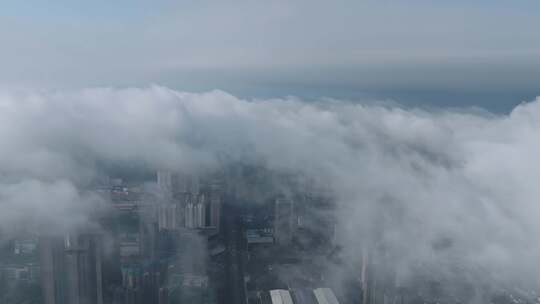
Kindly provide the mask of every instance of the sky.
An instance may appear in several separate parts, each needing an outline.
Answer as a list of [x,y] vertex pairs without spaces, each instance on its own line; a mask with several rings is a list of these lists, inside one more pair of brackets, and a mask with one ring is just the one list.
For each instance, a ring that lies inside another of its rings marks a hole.
[[278,97],[294,95],[306,98],[332,97],[355,100],[390,100],[407,105],[456,107],[479,106],[495,112],[509,112],[516,104],[533,99],[537,95],[540,82],[540,39],[537,33],[537,22],[540,3],[534,0],[456,1],[413,0],[409,1],[306,1],[96,1],[3,1],[0,5],[0,86],[55,89],[103,86],[125,87],[158,84],[181,90],[198,92],[219,89],[244,97]]

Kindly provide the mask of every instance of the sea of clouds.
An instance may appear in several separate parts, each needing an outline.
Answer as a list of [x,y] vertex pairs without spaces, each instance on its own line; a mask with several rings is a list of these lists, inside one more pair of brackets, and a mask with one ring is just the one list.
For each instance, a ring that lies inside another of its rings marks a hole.
[[122,163],[137,163],[153,170],[193,170],[217,167],[225,160],[262,164],[269,169],[294,172],[316,177],[332,189],[338,204],[338,242],[343,245],[345,259],[352,264],[361,257],[362,243],[380,243],[405,282],[419,267],[439,277],[466,276],[471,280],[509,284],[526,284],[536,288],[540,283],[540,185],[540,100],[523,103],[508,114],[494,114],[476,109],[418,109],[325,99],[308,102],[293,98],[256,100],[245,100],[220,91],[201,93],[185,93],[158,86],[144,88],[97,88],[69,91],[50,91],[4,90],[0,92],[0,230],[7,232],[26,223],[45,228],[64,229],[85,221],[87,212],[98,199],[81,190],[99,173],[101,164]]

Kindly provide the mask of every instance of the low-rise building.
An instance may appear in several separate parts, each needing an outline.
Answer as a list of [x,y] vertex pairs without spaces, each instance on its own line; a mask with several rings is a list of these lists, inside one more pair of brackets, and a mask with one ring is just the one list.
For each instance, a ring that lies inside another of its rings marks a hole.
[[272,304],[294,304],[290,293],[288,290],[281,289],[277,289],[275,290],[271,290],[270,293]]

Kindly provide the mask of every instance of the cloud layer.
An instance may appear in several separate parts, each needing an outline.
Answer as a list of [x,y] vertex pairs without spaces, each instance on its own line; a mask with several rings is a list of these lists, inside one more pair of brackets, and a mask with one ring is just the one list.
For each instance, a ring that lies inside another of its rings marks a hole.
[[98,88],[74,91],[1,91],[0,99],[0,229],[5,230],[28,221],[47,223],[82,220],[94,199],[82,193],[80,188],[98,174],[103,164],[136,162],[154,170],[170,168],[188,170],[214,167],[225,160],[258,163],[275,170],[290,171],[316,177],[329,185],[338,200],[339,240],[352,264],[358,259],[361,246],[368,240],[384,243],[395,266],[404,278],[411,277],[412,265],[427,268],[431,273],[447,276],[457,269],[465,269],[470,278],[482,277],[489,282],[513,283],[523,281],[538,286],[540,270],[537,261],[540,256],[539,207],[540,188],[536,186],[540,173],[540,100],[518,106],[508,116],[463,110],[443,110],[431,111],[349,103],[335,100],[323,100],[308,103],[294,98],[269,100],[244,100],[220,91],[195,94],[175,91],[164,87],[126,89]]

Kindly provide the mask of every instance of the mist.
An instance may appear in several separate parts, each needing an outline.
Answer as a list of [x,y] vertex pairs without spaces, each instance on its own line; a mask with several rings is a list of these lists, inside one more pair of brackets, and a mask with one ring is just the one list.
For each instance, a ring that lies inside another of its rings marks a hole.
[[180,170],[187,172],[216,169],[228,163],[244,163],[282,172],[290,172],[315,179],[330,189],[337,205],[337,242],[342,247],[344,263],[354,266],[359,264],[368,244],[384,244],[384,261],[395,269],[401,285],[411,284],[418,275],[426,273],[441,279],[459,278],[483,287],[490,285],[540,287],[540,238],[539,207],[540,188],[536,186],[540,170],[540,100],[522,103],[507,115],[495,114],[478,109],[446,109],[428,110],[327,99],[305,101],[297,98],[244,100],[222,91],[185,93],[159,86],[141,88],[95,88],[67,91],[5,90],[0,93],[0,230],[5,234],[26,223],[44,227],[65,230],[88,222],[93,209],[103,201],[85,192],[86,187],[103,174],[108,164],[139,164],[150,170]]

